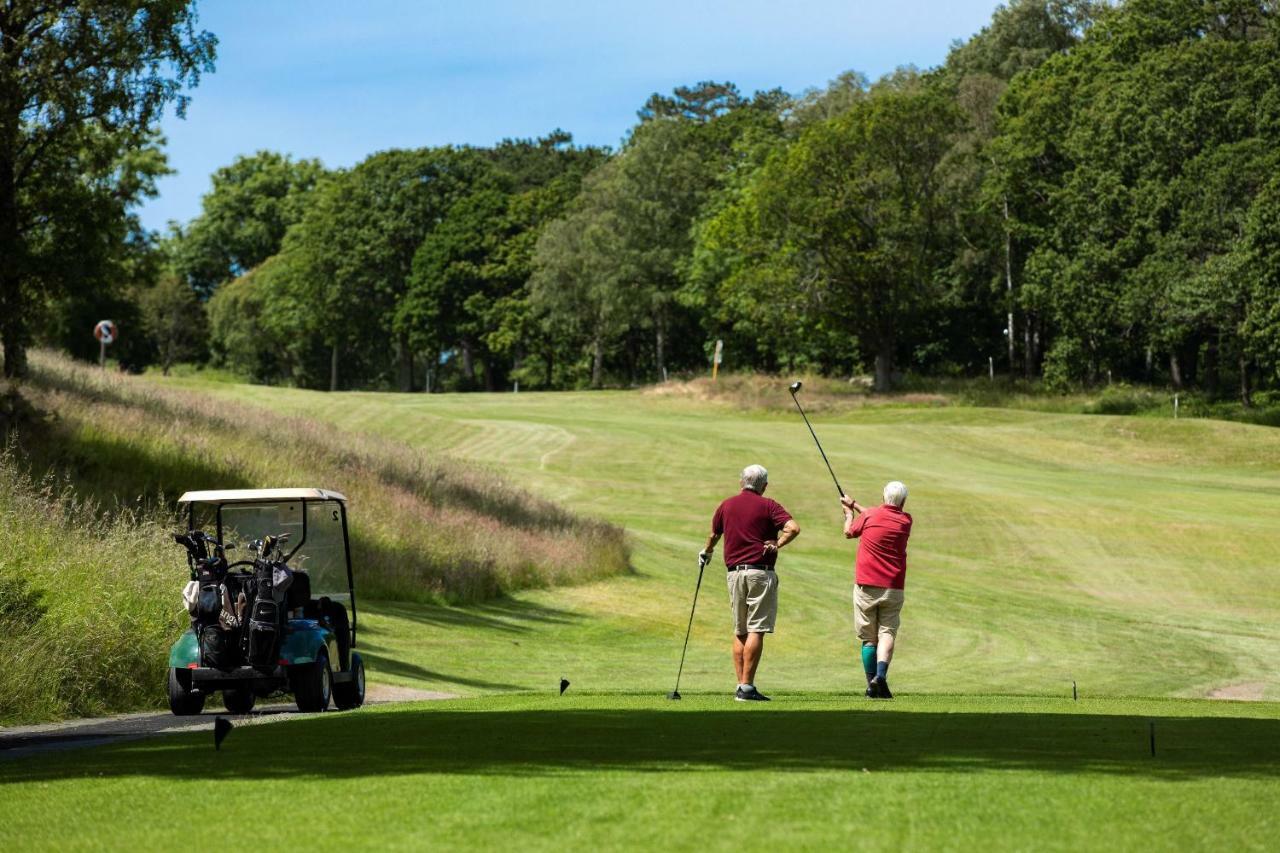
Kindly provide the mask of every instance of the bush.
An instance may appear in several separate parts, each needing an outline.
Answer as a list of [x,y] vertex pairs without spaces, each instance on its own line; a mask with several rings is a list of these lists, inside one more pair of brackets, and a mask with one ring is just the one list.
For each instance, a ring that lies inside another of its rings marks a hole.
[[1097,399],[1086,405],[1085,412],[1091,414],[1120,415],[1134,415],[1142,412],[1153,411],[1166,405],[1168,400],[1162,395],[1157,395],[1148,389],[1137,389],[1125,384],[1106,386]]

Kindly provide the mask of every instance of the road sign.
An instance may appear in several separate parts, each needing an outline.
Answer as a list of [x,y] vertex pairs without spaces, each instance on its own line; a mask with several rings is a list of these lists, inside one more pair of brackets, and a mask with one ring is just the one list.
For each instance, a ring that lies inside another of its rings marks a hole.
[[93,331],[94,337],[100,342],[100,366],[105,367],[105,354],[106,346],[114,342],[117,331],[113,321],[109,320],[101,320],[95,326]]

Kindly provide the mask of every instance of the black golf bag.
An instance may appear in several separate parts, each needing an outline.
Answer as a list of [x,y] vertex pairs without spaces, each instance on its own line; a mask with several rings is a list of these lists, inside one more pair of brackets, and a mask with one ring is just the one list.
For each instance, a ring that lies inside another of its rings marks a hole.
[[234,603],[239,590],[227,573],[226,559],[216,551],[210,555],[207,543],[211,540],[199,531],[189,534],[175,535],[175,540],[187,548],[193,583],[196,587],[194,599],[188,603],[192,629],[198,641],[202,666],[228,670],[240,664],[240,621],[234,617]]
[[248,625],[247,657],[251,665],[264,668],[274,666],[277,660],[280,640],[285,626],[286,612],[284,608],[285,595],[292,581],[292,573],[281,563],[263,561],[256,566],[254,576],[255,593]]

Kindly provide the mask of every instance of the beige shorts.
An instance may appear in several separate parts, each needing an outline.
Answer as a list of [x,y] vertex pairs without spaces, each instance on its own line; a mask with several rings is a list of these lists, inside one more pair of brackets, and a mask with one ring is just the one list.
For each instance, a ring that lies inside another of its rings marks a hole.
[[900,616],[904,601],[904,590],[855,584],[853,596],[855,627],[859,640],[864,643],[876,643],[879,635],[887,634],[895,637],[900,625]]
[[728,572],[727,579],[735,636],[742,636],[749,633],[773,633],[776,619],[778,579],[775,572],[756,569],[742,569]]

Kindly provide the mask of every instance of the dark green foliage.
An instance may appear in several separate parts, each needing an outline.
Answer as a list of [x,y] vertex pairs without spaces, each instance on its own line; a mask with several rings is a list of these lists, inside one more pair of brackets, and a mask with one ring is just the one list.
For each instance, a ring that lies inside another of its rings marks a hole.
[[289,156],[260,150],[255,155],[238,157],[231,165],[218,169],[212,176],[212,190],[203,198],[201,214],[174,237],[173,266],[197,291],[207,295],[217,286],[254,268],[278,252],[287,229],[302,218],[308,195],[325,173],[317,160],[292,160]]
[[[483,390],[636,384],[707,371],[716,339],[725,341],[725,368],[873,375],[877,389],[901,385],[906,373],[959,378],[995,371],[1059,391],[1110,380],[1171,385],[1253,406],[1255,393],[1280,383],[1280,29],[1275,4],[1261,0],[1012,0],[935,70],[900,69],[874,82],[853,71],[795,97],[776,89],[746,95],[730,82],[705,81],[648,97],[618,152],[575,147],[565,131],[483,147],[384,151],[335,174],[270,151],[243,157],[216,173],[201,216],[157,247],[122,213],[165,168],[147,127],[82,129],[70,160],[51,166],[30,203],[54,211],[24,282],[53,285],[25,310],[54,342],[92,358],[88,327],[108,315],[126,331],[112,353],[128,366],[204,356],[193,335],[175,335],[174,318],[191,313],[190,295],[168,286],[174,273],[208,301],[210,358],[256,379],[312,387]],[[167,94],[208,63],[212,45],[180,19],[188,35]]]
[[0,260],[0,339],[5,347],[4,372],[7,377],[26,374],[26,348],[50,297],[110,289],[137,224],[128,207],[154,191],[153,179],[164,171],[164,161],[155,146],[154,127],[165,105],[176,102],[180,112],[185,105],[184,86],[196,84],[202,71],[211,71],[216,39],[196,29],[192,0],[88,0],[70,5],[13,0],[0,7]]

